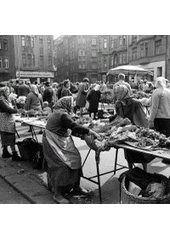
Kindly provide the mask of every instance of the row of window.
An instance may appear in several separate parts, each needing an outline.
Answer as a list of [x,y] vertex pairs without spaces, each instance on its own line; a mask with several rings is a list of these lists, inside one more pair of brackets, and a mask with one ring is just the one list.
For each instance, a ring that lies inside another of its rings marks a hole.
[[[148,55],[148,43],[144,43],[140,45],[140,57],[147,57]],[[161,40],[157,40],[156,42],[155,40],[155,47],[154,52],[155,50],[155,55],[157,55],[161,54],[162,42]],[[136,60],[137,58],[137,47],[133,47],[135,48],[132,48],[132,60]]]
[[0,57],[0,69],[9,69],[9,59],[5,57]]
[[[23,53],[22,56],[22,62],[23,66],[29,66],[27,67],[34,66],[35,66],[35,55],[33,54],[29,54]],[[40,67],[43,67],[44,65],[44,56],[42,55],[40,55],[40,60],[39,58],[40,62]],[[48,56],[48,67],[51,67],[52,65],[52,56]]]
[[8,49],[8,41],[9,40],[0,38],[0,49],[3,50],[7,51]]
[[[21,36],[21,46],[23,47],[27,46],[25,47],[28,47],[34,48],[34,37],[30,36]],[[50,51],[52,47],[52,42],[51,37],[47,37],[47,47]],[[44,38],[40,36],[39,38],[39,42],[40,48],[42,48],[44,44]]]

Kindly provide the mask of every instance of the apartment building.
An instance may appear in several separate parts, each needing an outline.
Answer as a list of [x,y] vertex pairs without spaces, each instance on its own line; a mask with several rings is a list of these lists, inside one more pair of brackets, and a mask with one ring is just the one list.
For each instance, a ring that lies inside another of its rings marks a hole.
[[57,66],[57,81],[60,82],[67,78],[74,82],[81,82],[84,77],[88,77],[91,81],[92,82],[96,82],[98,77],[98,37],[95,35],[64,35],[54,40],[54,65]]
[[31,82],[37,81],[38,82],[47,81],[52,82],[54,79],[54,71],[53,64],[54,66],[53,55],[53,36],[51,35],[15,35],[14,38],[15,61],[16,74],[16,78],[23,79],[30,79]]
[[153,72],[153,77],[154,79],[159,76],[170,77],[168,67],[167,61],[170,55],[169,55],[168,51],[170,43],[169,38],[167,35],[131,35],[133,36],[129,36],[128,47],[128,60],[129,64],[133,65],[137,65],[149,70]]
[[[80,81],[86,76],[93,80],[91,82],[106,80],[108,69],[122,65],[127,65],[127,64],[140,66],[153,72],[153,77],[147,76],[149,80],[152,80],[159,76],[163,76],[170,79],[170,35],[90,35],[92,36],[84,35],[72,35],[68,36],[61,36],[54,41],[55,57],[55,64],[57,67],[57,76],[58,82],[68,78],[73,81]],[[108,81],[114,82],[116,81],[116,77],[110,76]],[[132,76],[128,76],[129,79]]]
[[0,35],[0,82],[8,81],[9,80],[15,78],[15,64],[14,47],[14,43],[13,36],[7,35]]

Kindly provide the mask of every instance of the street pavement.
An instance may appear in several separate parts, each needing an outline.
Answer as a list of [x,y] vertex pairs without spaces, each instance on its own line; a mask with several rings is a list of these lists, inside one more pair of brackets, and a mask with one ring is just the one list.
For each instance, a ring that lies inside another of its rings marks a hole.
[[[7,182],[15,189],[23,195],[30,203],[37,204],[55,204],[52,198],[53,193],[48,190],[47,185],[46,173],[42,170],[33,169],[33,166],[31,162],[14,162],[10,159],[4,159],[0,158],[0,177],[4,179]],[[127,163],[124,157],[124,152],[120,148],[118,156],[118,163],[126,167],[118,171],[114,176],[113,172],[100,177],[101,183],[102,196],[103,204],[120,204],[120,184],[118,180],[121,173],[127,170]],[[99,204],[98,185],[91,182],[81,177],[81,185],[85,188],[92,190],[93,192],[92,196],[85,198],[76,197],[70,196],[70,202],[74,204]],[[100,173],[104,173],[110,171],[114,169],[115,149],[113,148],[109,151],[101,152],[100,161],[99,168],[100,166]],[[170,173],[170,164],[164,164],[160,158],[156,158],[152,162],[148,164],[148,172],[154,173],[154,172],[162,174],[169,177]],[[93,176],[97,174],[96,169],[95,155],[92,149],[88,158],[83,167],[83,172],[84,176],[89,177]],[[82,162],[83,162],[88,152],[89,148],[83,140],[74,137],[75,144],[79,150],[82,157]],[[21,141],[25,138],[30,137],[27,126],[22,126],[17,122],[17,130],[20,136],[16,141]],[[36,130],[39,142],[42,138],[42,135],[38,134],[39,130],[38,127]],[[135,165],[141,167],[141,164],[137,164]],[[1,151],[0,154],[1,157]]]

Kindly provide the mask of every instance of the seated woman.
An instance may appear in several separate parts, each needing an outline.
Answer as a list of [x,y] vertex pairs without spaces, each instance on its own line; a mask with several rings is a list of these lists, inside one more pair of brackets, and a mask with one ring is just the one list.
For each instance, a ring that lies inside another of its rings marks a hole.
[[53,113],[49,116],[43,136],[43,149],[48,168],[47,173],[49,186],[54,192],[53,199],[58,203],[64,203],[66,204],[70,202],[63,197],[65,193],[69,192],[72,188],[76,194],[84,195],[88,194],[88,191],[80,187],[80,177],[82,176],[81,165],[81,158],[80,154],[73,141],[71,134],[76,136],[77,134],[82,135],[88,134],[93,135],[98,138],[101,137],[93,131],[79,125],[72,120],[71,115],[74,105],[73,96],[67,96],[58,100],[54,106]]
[[[146,115],[143,109],[142,105],[140,101],[131,97],[128,88],[124,85],[119,85],[114,88],[114,92],[116,99],[115,108],[117,116],[118,115],[122,117],[122,118],[126,118],[126,117],[130,119],[132,123],[139,127],[143,127],[147,128],[148,126],[148,121],[146,117]],[[142,163],[144,170],[146,170],[147,164],[149,162],[154,159],[153,158],[153,157],[149,155],[141,153],[132,150],[128,150],[124,150],[126,161],[127,159],[130,168],[132,167],[133,163]]]

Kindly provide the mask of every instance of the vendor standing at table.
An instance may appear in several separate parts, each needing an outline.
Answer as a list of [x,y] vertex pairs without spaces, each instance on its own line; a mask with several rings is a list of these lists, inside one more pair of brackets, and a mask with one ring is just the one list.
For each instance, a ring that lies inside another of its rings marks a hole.
[[[118,85],[114,88],[114,92],[116,99],[115,107],[116,111],[116,115],[118,115],[122,117],[122,118],[126,118],[126,117],[130,119],[132,123],[139,127],[143,127],[147,128],[148,126],[148,122],[147,118],[140,101],[136,99],[133,99],[130,95],[129,89],[124,85]],[[153,157],[149,155],[130,150],[125,149],[124,151],[126,160],[127,160],[130,168],[132,168],[133,163],[142,163],[144,169],[145,171],[147,167],[147,163],[154,159],[153,158]],[[112,118],[109,119],[112,121]]]
[[149,127],[151,128],[155,128],[155,130],[166,135],[168,138],[170,135],[170,90],[166,85],[167,80],[163,77],[158,77],[156,80],[155,85],[156,89],[153,92],[151,98],[151,107],[149,121]]
[[73,141],[71,135],[76,135],[78,134],[83,135],[88,134],[92,135],[97,138],[101,137],[97,133],[89,129],[78,124],[72,120],[71,115],[73,111],[74,103],[72,96],[67,96],[59,99],[54,106],[53,113],[49,116],[43,136],[43,148],[44,154],[48,167],[47,174],[49,187],[53,190],[54,194],[53,198],[57,203],[61,203],[66,204],[70,202],[65,198],[64,199],[64,194],[68,193],[72,188],[75,194],[82,195],[88,195],[88,191],[80,187],[80,177],[82,176],[81,163],[81,156]]
[[[1,87],[0,90],[0,131],[2,146],[3,150],[2,157],[4,158],[8,158],[12,157],[12,160],[15,161],[20,161],[22,160],[20,156],[19,158],[17,151],[16,152],[15,141],[16,141],[15,136],[16,127],[15,126],[15,119],[14,114],[18,112],[18,110],[14,109],[12,106],[12,105],[9,100],[9,96],[10,92],[8,87]],[[12,153],[11,155],[8,151],[8,146],[10,146]]]
[[[125,74],[121,73],[118,75],[118,83],[117,81],[114,85],[114,88],[119,85],[124,85],[128,88],[130,96],[131,94],[132,96],[132,90],[130,84],[127,82],[125,82]],[[116,100],[116,97],[113,90],[113,100],[114,104]]]

